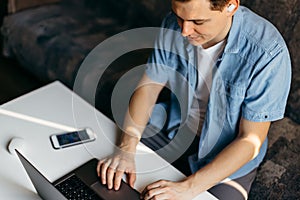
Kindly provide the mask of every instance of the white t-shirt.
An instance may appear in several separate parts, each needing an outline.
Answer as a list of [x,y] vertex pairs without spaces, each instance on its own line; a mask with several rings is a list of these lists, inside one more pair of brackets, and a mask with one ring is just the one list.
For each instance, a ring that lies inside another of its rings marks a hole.
[[221,53],[224,49],[226,42],[223,40],[215,45],[204,50],[200,45],[197,49],[198,53],[198,67],[197,65],[198,71],[198,78],[197,89],[195,93],[187,122],[188,127],[195,133],[199,135],[205,118],[207,105],[211,87],[212,83],[212,74],[213,66],[215,65],[216,61]]

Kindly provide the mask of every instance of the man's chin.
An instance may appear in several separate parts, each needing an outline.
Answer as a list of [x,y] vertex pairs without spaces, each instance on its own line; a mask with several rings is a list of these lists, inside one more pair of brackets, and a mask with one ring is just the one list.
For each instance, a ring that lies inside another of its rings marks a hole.
[[189,43],[195,46],[202,46],[203,42],[197,41],[198,40],[188,39]]
[[204,38],[200,37],[200,36],[193,38],[192,39],[189,35],[187,38],[190,44],[194,45],[195,46],[200,46],[204,44],[205,42]]

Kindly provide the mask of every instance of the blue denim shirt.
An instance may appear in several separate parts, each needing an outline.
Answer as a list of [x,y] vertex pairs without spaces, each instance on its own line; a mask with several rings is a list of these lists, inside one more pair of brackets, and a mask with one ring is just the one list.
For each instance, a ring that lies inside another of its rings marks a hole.
[[[283,118],[291,81],[291,64],[288,50],[282,37],[274,26],[245,7],[240,6],[233,18],[233,22],[229,33],[224,51],[217,61],[213,70],[213,79],[204,124],[201,132],[198,155],[190,155],[190,165],[192,172],[195,172],[213,159],[221,151],[235,139],[239,131],[239,124],[241,117],[254,122],[274,121]],[[164,127],[168,130],[173,130],[177,126],[185,123],[197,84],[198,79],[197,70],[197,54],[196,47],[190,44],[181,34],[181,30],[177,23],[176,16],[170,13],[164,20],[152,55],[149,59],[145,74],[153,80],[165,84],[172,91],[170,103],[167,107],[168,113],[167,124],[158,124],[165,120],[160,119],[162,115],[154,109],[150,123],[158,127]],[[261,148],[257,157],[249,162],[228,178],[234,179],[246,175],[261,163],[266,153],[267,147],[267,138]],[[172,139],[176,135],[176,131],[171,131],[169,135]]]

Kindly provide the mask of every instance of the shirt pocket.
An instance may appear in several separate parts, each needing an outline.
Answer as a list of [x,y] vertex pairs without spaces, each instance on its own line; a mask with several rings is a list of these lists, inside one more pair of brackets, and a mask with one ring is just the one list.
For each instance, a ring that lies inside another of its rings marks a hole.
[[245,95],[245,87],[241,84],[235,84],[227,82],[225,82],[224,85],[223,90],[225,91],[221,91],[225,94],[226,101],[227,113],[232,114],[236,114],[240,112]]
[[[242,104],[244,99],[245,93],[245,87],[240,84],[233,83],[227,82],[223,82],[223,85],[218,87],[218,92],[220,95],[221,96],[220,99],[223,99],[222,108],[222,110],[227,110],[226,111],[226,113],[229,114],[238,114],[240,113]],[[226,108],[224,109],[224,105]]]

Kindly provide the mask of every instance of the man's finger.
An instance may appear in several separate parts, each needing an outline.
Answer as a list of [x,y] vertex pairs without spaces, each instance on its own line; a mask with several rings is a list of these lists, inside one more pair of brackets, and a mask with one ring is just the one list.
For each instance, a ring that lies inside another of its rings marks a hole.
[[99,166],[100,170],[102,184],[106,184],[106,178],[107,174],[106,176],[108,165],[109,167],[109,163],[105,162],[100,165],[102,166]]
[[125,172],[121,170],[117,170],[115,174],[114,181],[114,188],[115,190],[119,190],[121,183],[122,178],[124,173]]
[[[156,200],[160,200],[171,199],[172,196],[168,194],[164,193],[159,193],[161,194],[157,194],[151,197],[149,200],[154,198],[154,196]],[[147,200],[149,199],[145,199],[143,200]]]
[[149,190],[155,188],[161,187],[165,185],[166,183],[166,181],[162,180],[158,180],[160,181],[157,181],[148,185],[148,186],[145,188]]
[[166,188],[164,187],[155,187],[157,188],[148,189],[150,190],[146,189],[148,190],[143,194],[143,199],[145,200],[149,200],[155,197],[155,199],[160,199],[157,197],[161,196],[165,196],[164,193],[166,192]]
[[159,181],[155,182],[151,184],[150,184],[147,186],[145,188],[142,192],[141,194],[144,198],[146,195],[149,191],[154,189],[157,188],[161,187],[161,186],[160,182],[162,181]]
[[134,184],[136,180],[136,176],[135,172],[131,172],[127,174],[127,180],[129,184],[132,188],[134,188]]
[[115,168],[112,168],[110,165],[107,169],[106,177],[106,181],[107,183],[108,189],[112,189],[113,188],[113,184],[115,173]]
[[101,173],[100,175],[100,169],[102,164],[101,161],[99,161],[96,168],[97,174],[100,178]]

